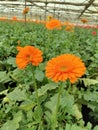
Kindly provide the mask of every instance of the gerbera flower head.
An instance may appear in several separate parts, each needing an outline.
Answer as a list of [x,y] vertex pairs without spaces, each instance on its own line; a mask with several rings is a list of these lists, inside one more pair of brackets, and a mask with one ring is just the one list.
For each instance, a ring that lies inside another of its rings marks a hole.
[[87,23],[89,21],[87,19],[83,18],[81,20],[82,23]]
[[51,80],[55,82],[62,81],[66,81],[68,78],[72,84],[73,83],[77,81],[77,79],[83,75],[84,75],[84,74],[86,70],[86,68],[84,64],[79,57],[76,56],[72,54],[62,54],[62,55],[55,57],[57,58],[51,58],[53,59],[49,60],[46,66],[46,77],[50,78],[48,79],[53,79]]
[[23,14],[27,14],[29,12],[29,8],[27,7],[23,10]]
[[97,35],[97,33],[98,32],[94,31],[93,30],[92,35]]
[[13,15],[12,20],[17,21],[17,17],[15,15],[14,17]]
[[42,55],[42,51],[37,48],[36,48],[33,46],[26,46],[24,47],[20,47],[18,48],[19,52],[16,57],[16,63],[18,67],[18,68],[23,69],[30,63],[34,66],[38,66],[42,61],[43,60]]
[[74,27],[69,25],[68,24],[65,28],[66,31],[74,32]]
[[51,19],[51,20],[46,22],[46,28],[50,30],[57,29],[61,29],[61,22],[59,20],[55,19]]

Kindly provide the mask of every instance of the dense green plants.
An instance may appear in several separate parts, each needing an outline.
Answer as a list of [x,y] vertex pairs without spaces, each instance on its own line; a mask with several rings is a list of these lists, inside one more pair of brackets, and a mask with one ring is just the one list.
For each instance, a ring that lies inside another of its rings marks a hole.
[[[98,29],[82,28],[75,27],[74,32],[65,31],[65,29],[63,26],[61,30],[47,30],[43,24],[27,23],[27,24],[15,22],[0,22],[0,129],[3,130],[53,130],[52,125],[56,124],[55,129],[60,130],[94,130],[98,130],[98,63],[97,65],[98,59],[98,40],[97,35],[93,35],[92,32],[96,31],[98,35]],[[59,83],[55,83],[48,79],[45,75],[45,67],[48,60],[52,58],[61,54],[66,54],[68,53],[73,54],[80,57],[85,64],[86,68],[86,72],[76,83],[72,84],[68,82]],[[17,68],[17,66],[15,62],[16,56],[18,52],[16,48],[18,44],[23,47],[27,45],[35,46],[40,49],[43,53],[43,61],[40,65],[36,67],[32,67],[29,65],[23,70]],[[56,111],[56,107],[58,96],[58,91],[60,91],[60,99],[57,114]],[[57,116],[57,121],[55,122],[55,113]],[[35,85],[37,85],[37,90],[36,92]],[[39,101],[40,107],[38,104]]]

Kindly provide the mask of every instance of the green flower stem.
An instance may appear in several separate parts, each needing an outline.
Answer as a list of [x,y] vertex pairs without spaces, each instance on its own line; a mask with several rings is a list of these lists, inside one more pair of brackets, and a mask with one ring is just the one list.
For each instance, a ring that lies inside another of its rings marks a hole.
[[38,106],[40,107],[39,97],[38,96],[37,85],[36,80],[33,72],[34,83],[34,87],[36,95],[37,103]]
[[59,85],[58,95],[57,99],[56,110],[54,114],[54,118],[52,126],[52,130],[56,130],[57,120],[58,111],[60,102],[60,97],[62,88],[62,84],[60,87]]
[[72,91],[72,86],[70,81],[68,80],[67,79],[67,84],[68,90],[67,88],[68,93],[71,93]]
[[34,66],[30,65],[31,70],[33,74],[34,85],[35,95],[36,93],[37,104],[40,109],[41,107],[39,100],[38,93],[38,92],[36,80],[34,72],[35,68]]
[[39,122],[40,124],[39,128],[40,126],[39,130],[42,130],[42,126],[41,115],[42,110],[41,105],[39,100],[38,93],[37,85],[34,73],[34,69],[33,68],[33,73],[34,85],[35,92],[36,96],[38,109],[40,110],[39,120],[40,118]]

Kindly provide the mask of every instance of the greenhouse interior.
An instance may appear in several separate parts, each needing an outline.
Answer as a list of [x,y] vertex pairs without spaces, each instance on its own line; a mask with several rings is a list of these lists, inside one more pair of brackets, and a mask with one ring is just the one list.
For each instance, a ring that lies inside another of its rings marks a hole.
[[0,0],[0,130],[98,130],[98,0]]

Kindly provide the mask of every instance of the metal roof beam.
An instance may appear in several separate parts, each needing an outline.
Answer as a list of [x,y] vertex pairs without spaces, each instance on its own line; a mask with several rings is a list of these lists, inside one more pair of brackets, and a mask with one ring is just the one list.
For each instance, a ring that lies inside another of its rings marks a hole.
[[92,5],[95,0],[89,0],[88,4],[86,5],[85,6],[84,10],[82,11],[78,18],[80,18],[87,9]]

